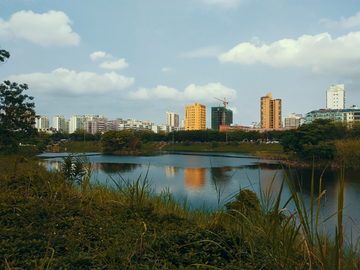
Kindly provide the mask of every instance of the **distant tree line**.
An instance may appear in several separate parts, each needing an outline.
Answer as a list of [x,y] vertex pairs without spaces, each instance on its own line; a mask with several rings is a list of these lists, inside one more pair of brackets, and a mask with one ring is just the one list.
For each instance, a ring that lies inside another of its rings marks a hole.
[[356,139],[360,138],[360,124],[355,124],[350,128],[342,123],[319,119],[314,121],[310,124],[305,124],[296,129],[292,129],[284,131],[269,131],[262,133],[255,131],[247,132],[243,130],[238,130],[225,132],[221,132],[217,130],[209,130],[162,132],[155,133],[150,130],[143,130],[137,131],[133,130],[123,131],[109,131],[102,134],[99,132],[94,135],[86,132],[85,130],[78,130],[71,134],[67,134],[59,133],[51,135],[53,139],[69,138],[73,141],[97,141],[101,140],[106,152],[122,150],[132,150],[139,149],[144,143],[151,142],[168,142],[185,143],[198,142],[202,143],[211,142],[266,142],[272,140],[279,141],[283,147],[285,152],[291,152],[296,156],[305,160],[310,160],[314,158],[317,160],[327,160],[334,159],[336,152],[336,141],[343,141],[349,139]]

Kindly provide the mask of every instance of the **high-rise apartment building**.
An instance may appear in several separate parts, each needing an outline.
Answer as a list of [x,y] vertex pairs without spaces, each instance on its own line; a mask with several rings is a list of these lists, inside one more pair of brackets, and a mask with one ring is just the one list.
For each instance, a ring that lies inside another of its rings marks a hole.
[[267,95],[263,97],[261,97],[261,128],[282,128],[282,106],[281,99],[272,99],[272,97],[271,93],[267,93]]
[[344,84],[339,84],[341,85],[334,85],[327,91],[326,96],[326,108],[329,109],[345,109],[345,95]]
[[95,118],[95,117],[93,118],[83,122],[83,129],[87,131],[89,133],[94,134],[97,132],[106,132],[107,130],[107,125],[108,119],[106,118]]
[[185,130],[206,130],[206,106],[198,103],[193,104],[195,105],[190,105],[185,107]]
[[233,124],[233,112],[230,110],[223,107],[212,107],[211,110],[211,128],[214,129],[218,130],[220,125],[229,125]]
[[65,117],[62,115],[55,115],[53,119],[53,129],[54,127],[56,131],[60,132],[64,132],[66,128],[65,125]]
[[64,132],[65,132],[69,133],[70,127],[70,120],[65,120]]
[[179,127],[179,114],[173,112],[167,111],[166,114],[166,125],[174,127]]
[[106,132],[107,130],[107,123],[109,120],[109,119],[102,115],[85,115],[83,118],[83,129],[84,129],[88,132],[94,134],[97,132]]
[[69,133],[73,133],[78,129],[83,129],[83,116],[81,115],[75,115],[71,117],[69,123]]
[[36,117],[35,120],[35,128],[40,129],[48,129],[49,127],[49,118],[47,116],[43,115]]

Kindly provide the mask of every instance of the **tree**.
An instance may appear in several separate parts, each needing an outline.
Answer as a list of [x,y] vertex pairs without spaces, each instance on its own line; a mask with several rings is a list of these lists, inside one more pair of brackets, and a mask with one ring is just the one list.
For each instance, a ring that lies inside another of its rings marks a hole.
[[1,49],[0,50],[0,62],[6,62],[4,61],[10,57],[10,53],[5,50]]
[[328,119],[318,119],[309,124],[303,125],[298,128],[299,129],[285,131],[281,137],[280,141],[285,152],[293,151],[295,154],[303,159],[311,160],[315,157],[315,160],[324,160],[333,159],[335,154],[335,147],[334,140],[340,140],[346,137],[346,126],[340,123],[335,123]]
[[34,128],[35,120],[35,113],[34,109],[35,105],[31,100],[34,98],[23,93],[23,91],[27,90],[28,86],[24,84],[11,83],[10,81],[4,81],[0,86],[0,150],[10,150],[10,152],[16,152],[20,141],[23,139],[28,138],[37,133],[36,129]]
[[101,141],[102,132],[101,131],[97,131],[94,135],[96,141]]
[[72,141],[92,141],[96,140],[95,136],[92,134],[88,132],[84,129],[76,129],[75,132],[70,134],[70,137]]
[[51,136],[52,140],[56,141],[60,141],[62,139],[68,139],[70,135],[71,134],[69,134],[66,132],[55,132],[57,133],[53,133]]
[[132,132],[127,130],[121,131],[116,131],[112,130],[106,132],[102,135],[101,140],[103,147],[104,152],[107,153],[111,153],[115,151],[124,150],[135,150],[138,145],[139,139],[140,138],[136,138]]

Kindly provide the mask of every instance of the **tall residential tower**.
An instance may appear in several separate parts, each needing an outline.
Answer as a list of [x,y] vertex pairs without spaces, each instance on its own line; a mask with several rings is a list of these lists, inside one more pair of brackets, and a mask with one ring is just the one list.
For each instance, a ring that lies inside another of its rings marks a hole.
[[48,129],[49,127],[49,119],[48,117],[44,115],[41,115],[35,118],[35,128],[40,129]]
[[263,97],[261,97],[261,128],[282,128],[282,106],[281,99],[272,99],[272,97],[271,93],[267,93],[267,95]]
[[195,105],[190,105],[185,107],[185,130],[206,130],[206,106],[198,103],[193,104]]
[[173,112],[167,111],[166,114],[166,125],[169,126],[175,127],[179,127],[179,114]]
[[326,108],[329,109],[345,109],[345,95],[344,84],[339,84],[341,85],[334,85],[327,91],[326,96]]
[[55,128],[57,132],[62,132],[66,131],[65,121],[65,117],[62,115],[55,115],[53,119],[53,128]]

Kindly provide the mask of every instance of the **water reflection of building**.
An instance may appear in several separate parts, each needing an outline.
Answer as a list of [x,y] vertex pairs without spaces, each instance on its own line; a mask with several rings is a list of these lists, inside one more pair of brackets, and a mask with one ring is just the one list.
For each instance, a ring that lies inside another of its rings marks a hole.
[[101,171],[101,163],[97,163],[93,162],[91,164],[91,171],[95,172],[96,171]]
[[42,159],[39,163],[46,167],[47,168],[53,170],[60,170],[61,168],[61,164],[64,162],[57,161],[43,160]]
[[[218,180],[219,180],[223,182],[227,182],[231,177],[234,172],[239,168],[237,167],[227,166],[225,167],[220,167],[212,168],[212,172],[217,181]],[[233,172],[229,174],[231,175],[226,174],[228,173],[227,172]]]
[[184,177],[185,175],[185,185],[187,188],[196,189],[200,189],[204,187],[206,183],[206,168],[185,168]]
[[179,170],[179,167],[170,166],[166,166],[166,176],[169,177],[173,177],[178,174]]
[[261,186],[263,191],[266,192],[274,193],[279,191],[280,189],[283,177],[283,171],[281,170],[274,170],[261,168]]
[[[40,163],[49,169],[54,170],[61,170],[62,164],[64,164],[64,162],[63,161],[45,160],[41,160]],[[90,163],[92,172],[99,171],[101,170],[101,163],[92,163],[94,162]],[[90,168],[86,165],[87,163],[85,165],[85,170],[88,174],[90,172],[89,170]]]
[[134,171],[137,167],[141,167],[141,164],[123,163],[98,163],[100,164],[100,168],[99,171],[102,171],[108,174],[112,174],[114,173],[119,174],[117,173],[129,172]]

